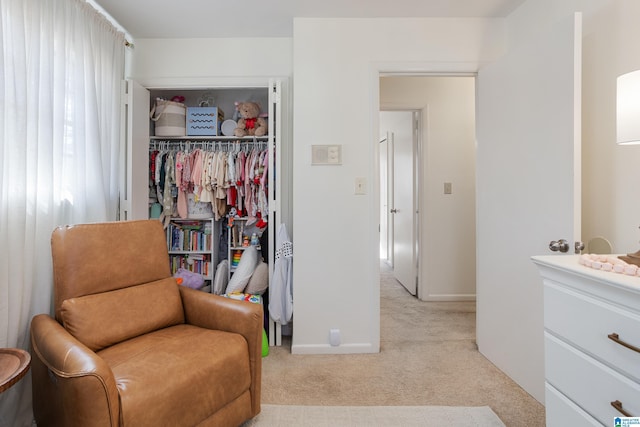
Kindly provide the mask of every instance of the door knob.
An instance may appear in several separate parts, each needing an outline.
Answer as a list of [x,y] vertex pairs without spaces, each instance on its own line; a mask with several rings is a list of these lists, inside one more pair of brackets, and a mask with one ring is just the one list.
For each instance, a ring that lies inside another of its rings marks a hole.
[[551,251],[565,253],[569,251],[569,244],[565,239],[561,239],[556,241],[551,241],[549,245],[549,248]]
[[580,254],[582,250],[586,249],[585,248],[585,244],[583,242],[577,241],[576,241],[574,245],[575,252],[576,254]]
[[397,213],[397,209],[394,208],[390,210],[390,213]]

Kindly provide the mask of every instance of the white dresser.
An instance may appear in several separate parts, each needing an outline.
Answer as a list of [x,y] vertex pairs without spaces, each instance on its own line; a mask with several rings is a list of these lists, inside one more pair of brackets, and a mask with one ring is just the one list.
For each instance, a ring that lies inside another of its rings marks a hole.
[[613,426],[615,417],[633,416],[640,417],[640,278],[592,269],[579,264],[577,255],[533,256],[534,263],[538,265],[543,281],[544,293],[545,377],[545,401],[547,426]]

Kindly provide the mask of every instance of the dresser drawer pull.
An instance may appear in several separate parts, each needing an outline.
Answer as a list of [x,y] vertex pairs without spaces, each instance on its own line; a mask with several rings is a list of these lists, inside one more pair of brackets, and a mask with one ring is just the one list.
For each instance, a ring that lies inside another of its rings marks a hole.
[[616,333],[612,333],[608,335],[608,338],[619,344],[632,350],[636,352],[640,353],[640,348],[639,348],[620,339],[618,334]]
[[632,415],[623,409],[622,401],[621,403],[618,399],[616,401],[610,402],[613,407],[620,412],[623,416],[628,417],[632,417]]

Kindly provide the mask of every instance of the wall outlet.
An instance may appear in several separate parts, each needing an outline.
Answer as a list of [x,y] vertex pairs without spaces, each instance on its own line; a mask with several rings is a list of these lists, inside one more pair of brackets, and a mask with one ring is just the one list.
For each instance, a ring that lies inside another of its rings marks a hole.
[[329,339],[331,346],[339,346],[341,342],[340,334],[340,330],[338,329],[330,329]]

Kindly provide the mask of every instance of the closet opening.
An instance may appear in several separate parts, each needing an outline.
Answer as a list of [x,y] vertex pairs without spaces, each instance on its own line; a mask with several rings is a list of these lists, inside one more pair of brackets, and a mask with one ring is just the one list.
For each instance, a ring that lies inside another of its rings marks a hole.
[[[237,293],[251,296],[250,300],[265,306],[265,327],[270,345],[282,345],[282,326],[270,306],[268,296],[283,288],[273,275],[276,222],[289,217],[280,210],[281,202],[289,193],[288,185],[282,184],[289,172],[282,169],[281,81],[269,78],[237,82],[221,78],[207,81],[188,79],[170,79],[157,86],[150,84],[146,86],[132,80],[126,82],[126,102],[122,105],[127,124],[122,144],[122,160],[126,167],[122,177],[121,218],[132,219],[158,218],[165,225],[171,273],[184,275],[194,279],[193,287],[210,293],[231,295]],[[245,133],[237,133],[242,126]]]

